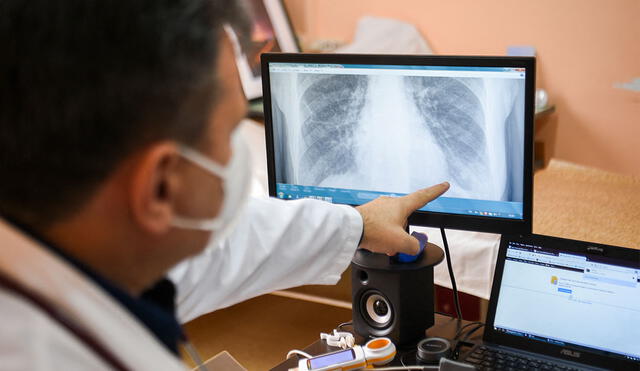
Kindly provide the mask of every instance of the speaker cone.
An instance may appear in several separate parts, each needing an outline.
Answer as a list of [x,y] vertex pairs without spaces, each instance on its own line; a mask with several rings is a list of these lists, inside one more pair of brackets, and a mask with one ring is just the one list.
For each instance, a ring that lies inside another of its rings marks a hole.
[[393,317],[393,308],[387,298],[378,292],[372,291],[363,294],[361,301],[361,308],[362,314],[366,322],[371,326],[378,328],[386,328],[391,324]]

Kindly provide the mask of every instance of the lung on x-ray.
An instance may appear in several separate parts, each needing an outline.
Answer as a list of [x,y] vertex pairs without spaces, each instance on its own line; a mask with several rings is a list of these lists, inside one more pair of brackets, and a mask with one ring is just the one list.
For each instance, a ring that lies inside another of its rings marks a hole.
[[382,192],[407,193],[444,181],[449,181],[451,185],[446,197],[518,202],[523,201],[524,111],[524,79],[481,77],[409,76],[393,74],[362,75],[274,72],[271,76],[271,88],[276,170],[276,182],[312,186],[370,190]]

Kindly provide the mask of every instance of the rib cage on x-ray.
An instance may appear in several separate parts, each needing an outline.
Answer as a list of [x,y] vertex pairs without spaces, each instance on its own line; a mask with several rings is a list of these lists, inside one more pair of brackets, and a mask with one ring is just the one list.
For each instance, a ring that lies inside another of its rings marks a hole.
[[299,86],[304,89],[301,97],[300,108],[303,117],[301,135],[304,146],[301,153],[300,162],[300,167],[309,170],[299,174],[300,180],[303,184],[319,184],[328,177],[335,174],[345,174],[353,170],[357,166],[355,153],[358,145],[358,139],[355,135],[359,120],[361,111],[365,103],[365,97],[367,89],[367,77],[362,75],[333,76],[301,75]]
[[524,80],[504,79],[384,75],[341,75],[272,73],[271,81],[276,170],[276,181],[281,183],[405,193],[443,181],[449,181],[452,186],[446,196],[493,200],[522,201]]
[[442,150],[447,160],[447,166],[453,182],[465,189],[472,189],[476,180],[489,172],[486,160],[486,130],[484,111],[479,96],[482,90],[482,80],[469,78],[431,77],[410,76],[403,78],[409,93],[420,114],[421,122],[426,130],[430,131],[436,142]]

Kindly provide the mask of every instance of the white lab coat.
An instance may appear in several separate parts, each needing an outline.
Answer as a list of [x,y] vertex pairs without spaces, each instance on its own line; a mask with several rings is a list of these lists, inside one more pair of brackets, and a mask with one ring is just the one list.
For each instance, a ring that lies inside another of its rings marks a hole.
[[[178,317],[185,320],[269,291],[310,283],[328,284],[335,283],[346,268],[356,248],[362,229],[362,220],[357,211],[349,207],[308,200],[288,202],[271,199],[253,199],[237,228],[225,241],[210,247],[202,254],[184,262],[171,272],[170,277],[178,287]],[[101,289],[68,264],[13,227],[0,220],[0,241],[1,247],[0,272],[43,298],[54,307],[68,315],[132,370],[184,370],[184,364],[161,345],[145,327]],[[0,289],[0,370],[105,370],[110,368],[89,347],[46,314],[21,297]]]

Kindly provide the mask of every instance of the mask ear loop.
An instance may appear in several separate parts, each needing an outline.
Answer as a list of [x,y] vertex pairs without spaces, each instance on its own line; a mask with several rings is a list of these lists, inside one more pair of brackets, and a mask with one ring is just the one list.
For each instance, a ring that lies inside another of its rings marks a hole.
[[[206,171],[208,174],[220,177],[222,181],[226,181],[228,170],[225,168],[198,152],[186,146],[182,145],[179,148],[179,153],[184,159]],[[198,219],[194,219],[176,216],[173,221],[173,226],[185,229],[208,231],[217,230],[223,222],[214,218],[202,220]]]
[[179,147],[179,152],[181,156],[185,159],[189,161],[193,164],[205,170],[218,176],[224,180],[228,178],[228,172],[226,168],[220,165],[198,152],[186,146],[183,145]]
[[218,215],[212,218],[204,219],[180,216],[175,216],[172,222],[173,226],[179,228],[215,232],[217,241],[224,238],[235,226],[242,214],[241,212],[246,204],[250,193],[252,177],[251,172],[251,154],[240,132],[236,128],[231,138],[232,152],[231,157],[226,165],[221,165],[198,151],[184,145],[180,145],[179,152],[182,157],[212,175],[219,177],[222,182],[225,195]]
[[235,31],[231,25],[227,23],[223,24],[223,29],[230,40],[232,44],[233,50],[236,57],[241,57],[245,55],[245,54],[242,50],[240,43],[240,41]]

